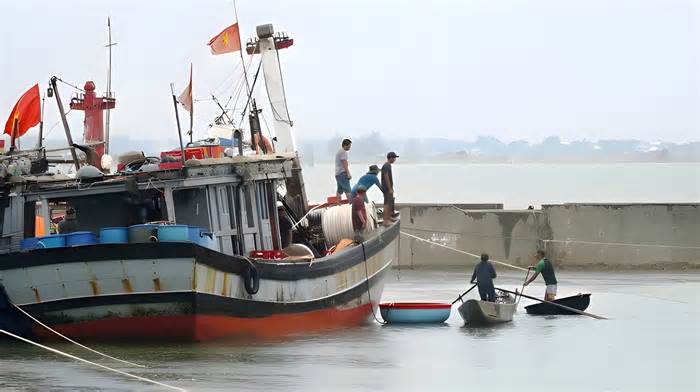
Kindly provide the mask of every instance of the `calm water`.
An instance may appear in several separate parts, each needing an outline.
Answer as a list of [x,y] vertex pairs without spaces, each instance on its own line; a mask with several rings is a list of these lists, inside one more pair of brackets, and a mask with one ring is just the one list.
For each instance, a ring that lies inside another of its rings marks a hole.
[[[374,322],[365,326],[338,332],[270,343],[158,345],[94,345],[105,352],[149,365],[147,370],[116,367],[194,391],[347,390],[449,390],[485,389],[496,391],[700,391],[700,273],[615,273],[558,271],[560,296],[582,292],[593,292],[590,312],[613,318],[607,321],[578,316],[536,317],[526,315],[521,307],[513,322],[499,327],[476,329],[464,328],[455,307],[447,324],[435,326],[383,326]],[[0,389],[4,391],[18,390],[93,391],[164,390],[88,367],[18,343],[1,342],[0,350]],[[383,301],[431,300],[450,301],[465,287],[465,273],[458,271],[402,271],[388,277]],[[522,276],[499,270],[498,286],[517,288]],[[85,354],[62,343],[53,345],[95,360],[95,355]],[[542,283],[529,286],[526,292],[539,296],[543,290]]]
[[[529,205],[570,202],[599,202],[603,203],[628,202],[700,202],[700,163],[675,163],[671,164],[649,163],[599,164],[402,164],[399,160],[394,167],[395,190],[397,202],[445,203],[503,203],[506,208],[525,208]],[[333,166],[329,164],[319,164],[303,167],[309,200],[320,201],[335,193],[336,186],[333,174]],[[352,184],[366,171],[371,162],[351,162]],[[370,189],[370,198],[381,201],[381,193],[376,189]]]

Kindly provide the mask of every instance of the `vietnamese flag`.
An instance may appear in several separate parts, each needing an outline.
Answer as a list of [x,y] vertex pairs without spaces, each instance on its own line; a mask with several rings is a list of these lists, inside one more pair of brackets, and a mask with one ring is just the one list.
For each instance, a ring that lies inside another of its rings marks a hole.
[[[14,107],[6,123],[4,133],[15,137],[19,137],[26,133],[29,129],[35,126],[40,122],[41,118],[40,114],[41,110],[40,97],[38,83],[22,95]],[[16,134],[13,135],[15,127],[15,122],[17,125]]]
[[216,55],[233,52],[241,50],[241,45],[239,28],[238,23],[235,23],[228,27],[209,41],[207,45],[209,44],[212,54]]

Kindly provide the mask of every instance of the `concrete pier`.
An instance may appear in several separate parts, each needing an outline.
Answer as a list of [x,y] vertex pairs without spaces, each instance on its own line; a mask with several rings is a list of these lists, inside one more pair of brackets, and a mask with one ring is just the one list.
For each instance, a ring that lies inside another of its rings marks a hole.
[[[643,269],[700,268],[700,204],[569,204],[545,205],[541,210],[503,210],[500,204],[465,205],[429,204],[397,204],[402,217],[402,230],[410,234],[475,254],[486,252],[494,259],[521,266],[532,264],[532,255],[537,248],[545,249],[558,267],[585,268]],[[474,265],[475,258],[402,235],[400,260],[394,265],[404,267],[424,267]]]

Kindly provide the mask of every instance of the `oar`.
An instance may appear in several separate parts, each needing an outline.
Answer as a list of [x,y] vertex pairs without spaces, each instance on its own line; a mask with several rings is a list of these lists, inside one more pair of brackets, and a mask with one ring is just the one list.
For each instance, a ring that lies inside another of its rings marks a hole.
[[473,285],[473,286],[463,293],[456,299],[450,304],[452,305],[454,304],[458,301],[462,299],[462,297],[468,293],[478,285],[476,284]]
[[[584,315],[598,319],[608,319],[608,318],[590,313],[586,312],[573,308],[557,303],[545,300],[530,296],[520,293],[521,296],[530,299],[538,301],[559,307],[578,314]],[[499,288],[496,289],[513,294],[517,294],[511,291]]]
[[[530,270],[528,269],[526,273],[526,276],[520,293],[520,297],[518,297],[517,302],[518,304],[520,300],[522,297],[523,292],[524,294],[524,289],[526,285],[528,278],[529,278]],[[516,295],[517,297],[517,294]]]

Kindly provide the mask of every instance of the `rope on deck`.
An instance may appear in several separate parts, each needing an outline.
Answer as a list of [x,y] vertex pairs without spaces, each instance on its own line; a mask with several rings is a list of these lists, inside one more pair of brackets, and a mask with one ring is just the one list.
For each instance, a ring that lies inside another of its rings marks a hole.
[[[460,253],[477,258],[482,256],[464,251],[451,247],[432,241],[401,231],[401,234],[405,235],[412,238],[422,241],[454,251]],[[489,260],[494,263],[516,269],[523,271],[529,271],[525,268],[521,267],[510,264],[492,259]]]
[[108,367],[61,351],[38,343],[14,334],[10,332],[0,329],[0,332],[14,338],[63,356],[85,363],[116,373],[142,381],[174,390],[186,392],[185,389],[173,386],[143,377]]

